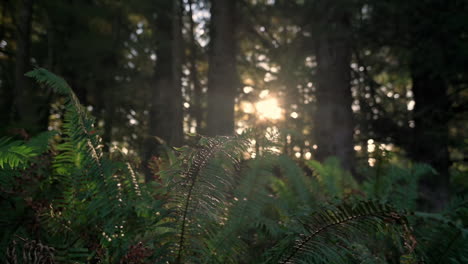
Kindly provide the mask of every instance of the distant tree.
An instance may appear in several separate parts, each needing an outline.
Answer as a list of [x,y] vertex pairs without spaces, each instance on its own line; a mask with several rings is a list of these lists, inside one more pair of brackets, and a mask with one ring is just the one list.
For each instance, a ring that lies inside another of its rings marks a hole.
[[198,44],[196,39],[195,28],[196,27],[195,22],[193,18],[193,10],[194,0],[188,0],[188,13],[187,13],[189,21],[189,50],[190,54],[189,58],[190,74],[190,80],[193,86],[192,100],[193,104],[192,109],[192,114],[196,124],[196,133],[202,133],[203,125],[203,118],[202,93],[202,86],[200,82],[200,79],[197,66],[198,52]]
[[31,45],[32,27],[34,7],[34,0],[22,0],[17,2],[16,31],[16,47],[15,70],[15,85],[14,92],[13,115],[13,120],[17,127],[25,128],[30,133],[36,133],[47,128],[48,109],[44,105],[44,98],[38,97],[38,90],[32,90],[32,86],[30,80],[23,75],[31,69]]
[[[450,178],[449,171],[451,164],[449,147],[460,148],[460,144],[451,145],[450,127],[454,127],[457,111],[454,102],[459,101],[460,93],[467,82],[464,74],[466,70],[466,46],[466,12],[468,8],[466,1],[451,1],[431,0],[426,2],[410,1],[383,1],[369,3],[365,14],[367,23],[364,28],[366,33],[359,36],[361,42],[365,42],[375,56],[365,67],[370,66],[378,70],[376,75],[385,76],[396,74],[388,87],[394,87],[394,93],[399,82],[408,87],[414,107],[403,113],[381,111],[377,119],[367,121],[373,126],[372,130],[378,138],[392,138],[393,142],[405,150],[409,158],[415,161],[430,164],[439,174],[422,178],[422,190],[433,208],[441,208],[448,200]],[[369,86],[375,91],[383,84],[376,83],[372,75]],[[373,108],[388,109],[383,103],[373,103]],[[392,64],[398,65],[399,71],[392,70]],[[406,108],[406,101],[402,107]]]
[[1,80],[0,89],[0,123],[4,124],[4,126],[0,128],[0,133],[3,134],[9,125],[12,118],[14,95],[14,86],[16,74],[15,73],[16,69],[15,64],[15,55],[11,43],[14,42],[14,37],[16,30],[16,26],[12,22],[12,17],[14,12],[11,8],[10,2],[2,1],[0,2],[1,10],[0,36],[2,36],[2,44],[0,48],[1,59],[0,60],[0,76]]
[[[148,132],[144,152],[145,167],[147,165],[151,157],[157,154],[159,144],[154,135],[164,140],[169,146],[180,146],[183,141],[183,134],[182,125],[183,117],[182,106],[181,73],[182,59],[181,54],[182,50],[181,43],[182,39],[181,34],[181,6],[179,1],[166,0],[157,2],[156,7],[156,18],[154,22],[153,30],[154,38],[156,42],[156,65],[154,71],[154,86],[151,92],[151,104],[149,114]],[[147,169],[147,180],[150,180],[150,173]]]
[[[431,0],[429,5],[425,4],[418,4],[410,5],[412,15],[409,19],[409,34],[410,68],[415,105],[413,118],[415,126],[413,140],[409,153],[414,160],[430,164],[438,171],[439,175],[432,179],[426,179],[423,187],[428,188],[430,192],[429,196],[434,198],[436,204],[448,202],[449,189],[449,170],[450,164],[449,147],[449,123],[451,116],[449,95],[450,75],[457,74],[449,72],[454,70],[453,66],[455,61],[451,59],[458,55],[452,52],[457,49],[453,42],[454,37],[453,24],[445,22],[450,21],[452,14],[456,15],[458,6],[439,0]],[[436,207],[442,208],[442,204]]]
[[336,156],[340,159],[341,165],[345,170],[353,170],[354,163],[353,158],[354,153],[353,146],[353,134],[354,130],[353,115],[351,107],[352,101],[352,97],[350,88],[351,41],[351,11],[348,6],[337,4],[340,2],[328,1],[319,1],[319,4],[314,9],[317,19],[313,26],[316,38],[315,43],[315,51],[317,63],[316,84],[317,88],[316,93],[316,110],[313,129],[318,148],[317,151],[317,159],[322,161],[331,156]]
[[237,76],[236,61],[236,1],[226,0],[216,0],[211,3],[210,45],[209,58],[208,87],[207,134],[212,136],[217,135],[228,135],[234,133],[234,105],[239,81]]

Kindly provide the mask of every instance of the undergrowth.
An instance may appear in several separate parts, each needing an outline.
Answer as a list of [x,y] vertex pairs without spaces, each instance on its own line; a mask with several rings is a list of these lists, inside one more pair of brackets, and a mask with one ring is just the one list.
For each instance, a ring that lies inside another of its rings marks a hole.
[[322,163],[310,161],[305,164],[313,173],[309,175],[294,161],[286,156],[266,151],[252,159],[242,158],[250,144],[249,135],[210,138],[197,135],[192,137],[197,144],[177,149],[166,148],[169,159],[161,161],[164,166],[154,166],[155,182],[143,183],[131,160],[104,152],[99,133],[94,125],[95,121],[81,105],[72,90],[62,78],[40,68],[26,74],[42,85],[50,87],[60,96],[66,99],[63,125],[60,131],[45,132],[27,140],[0,138],[0,259],[2,263],[406,263],[468,263],[468,239],[467,235],[468,207],[465,199],[458,196],[445,211],[437,213],[420,212],[417,207],[419,178],[432,171],[428,166],[418,164],[402,166],[382,161],[376,171],[370,171],[365,182],[359,183],[349,174],[341,170],[335,158]]

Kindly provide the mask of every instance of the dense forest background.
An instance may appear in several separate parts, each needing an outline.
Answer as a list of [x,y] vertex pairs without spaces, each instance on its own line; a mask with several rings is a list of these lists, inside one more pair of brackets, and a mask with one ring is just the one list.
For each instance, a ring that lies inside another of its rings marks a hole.
[[[426,164],[433,168],[418,179],[417,208],[430,212],[441,212],[457,197],[467,193],[468,183],[468,0],[381,1],[357,0],[119,0],[2,0],[0,4],[0,137],[28,142],[45,131],[61,131],[66,129],[66,96],[40,85],[24,74],[39,66],[60,76],[69,83],[86,113],[95,117],[95,128],[87,133],[99,135],[103,153],[109,157],[123,155],[136,169],[136,180],[141,184],[161,181],[159,171],[164,171],[174,152],[195,145],[200,136],[222,136],[245,135],[250,142],[242,152],[242,160],[251,161],[271,153],[290,157],[308,178],[332,166],[340,171],[339,179],[350,176],[359,184],[367,182],[391,165],[411,167],[415,164]],[[53,135],[53,140],[60,143],[61,135]],[[48,151],[54,155],[62,149]],[[366,192],[356,187],[356,193]]]

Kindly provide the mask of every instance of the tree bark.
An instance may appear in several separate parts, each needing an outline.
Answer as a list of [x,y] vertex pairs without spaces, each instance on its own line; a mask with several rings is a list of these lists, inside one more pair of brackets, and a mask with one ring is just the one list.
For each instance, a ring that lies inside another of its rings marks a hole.
[[192,0],[188,0],[189,10],[188,14],[190,23],[190,76],[194,91],[193,96],[193,104],[192,109],[193,109],[192,113],[196,123],[196,133],[202,133],[203,112],[202,101],[201,99],[202,95],[202,89],[199,81],[197,67],[196,63],[197,59],[197,46],[195,38],[195,24],[192,16],[193,16],[192,6],[193,2]]
[[171,52],[173,61],[172,66],[172,86],[170,92],[172,98],[173,96],[173,104],[170,105],[173,112],[170,120],[168,121],[172,122],[170,126],[170,137],[168,140],[169,146],[181,146],[183,142],[183,111],[182,104],[183,106],[182,91],[182,72],[183,54],[182,31],[182,0],[175,0],[172,7],[174,14],[172,17],[172,31],[173,37],[172,42],[172,48]]
[[[104,111],[103,117],[104,121],[104,127],[103,136],[104,150],[107,151],[112,144],[114,123],[116,114],[116,103],[117,95],[115,90],[119,88],[114,78],[115,74],[117,73],[119,61],[119,53],[120,43],[122,43],[121,36],[121,28],[123,13],[122,7],[120,1],[115,1],[116,5],[114,6],[112,24],[112,46],[111,51],[103,61],[103,65],[105,68],[101,81],[103,85],[98,85],[101,87],[102,91]],[[87,97],[85,92],[82,97]],[[86,90],[82,91],[86,92]]]
[[328,3],[324,8],[320,20],[317,24],[316,36],[317,38],[315,45],[317,62],[317,89],[316,93],[317,105],[314,121],[315,138],[318,146],[317,153],[317,159],[321,161],[332,156],[336,156],[340,160],[342,168],[349,171],[353,171],[354,165],[353,138],[353,129],[354,131],[352,108],[351,110],[352,98],[350,87],[350,63],[351,59],[350,36],[350,17],[345,8],[338,8]]
[[[0,123],[4,124],[2,129],[0,129],[0,133],[3,134],[3,129],[5,129],[7,124],[9,124],[12,118],[11,114],[13,111],[14,93],[14,89],[10,89],[14,86],[15,76],[14,57],[13,55],[9,54],[3,48],[2,53],[7,56],[4,62],[5,66],[1,65],[1,73],[0,78],[2,79],[2,83],[0,86]],[[1,11],[1,15],[0,36],[5,36],[6,32],[7,14],[7,3],[3,0],[0,5],[2,10]]]
[[[439,175],[427,175],[421,179],[421,186],[422,196],[432,210],[441,210],[449,202],[449,176],[450,158],[448,149],[449,143],[449,121],[452,116],[450,112],[450,101],[448,95],[449,81],[454,69],[457,46],[452,40],[458,29],[451,24],[445,22],[458,5],[440,0],[433,0],[426,3],[414,2],[407,11],[412,13],[409,30],[410,73],[411,71],[413,97],[415,102],[413,114],[415,126],[413,130],[413,143],[409,151],[409,156],[415,161],[429,164],[437,171]],[[422,20],[431,16],[431,20]]]
[[228,0],[217,0],[212,1],[211,12],[210,39],[210,51],[208,81],[208,102],[207,125],[207,134],[211,136],[220,135],[231,135],[234,131],[234,107],[236,91],[238,86],[238,79],[236,67],[236,48],[235,25],[235,9],[236,1]]
[[[409,152],[411,158],[418,162],[429,164],[439,173],[431,177],[428,175],[422,179],[421,186],[425,199],[429,201],[431,209],[442,209],[449,200],[449,174],[450,160],[448,148],[449,141],[448,124],[449,120],[448,113],[449,111],[448,86],[442,75],[435,69],[431,70],[426,67],[432,62],[414,62],[411,67],[411,73],[413,85],[412,88],[415,103],[414,112],[414,121],[415,127],[413,131],[413,143]],[[426,55],[418,54],[418,60],[425,58]]]
[[20,0],[17,23],[16,55],[15,74],[15,83],[13,120],[17,121],[18,125],[23,128],[28,128],[28,130],[36,131],[39,130],[37,122],[37,116],[35,112],[35,108],[31,96],[31,81],[23,75],[30,70],[31,30],[34,0]]
[[158,155],[158,149],[161,143],[153,137],[157,136],[166,142],[170,146],[180,146],[183,142],[183,129],[182,124],[183,118],[182,103],[181,80],[182,49],[181,22],[181,6],[180,1],[171,1],[167,0],[158,4],[160,4],[154,28],[154,32],[157,46],[156,50],[157,58],[154,76],[155,86],[151,93],[151,103],[149,114],[148,134],[143,152],[145,176],[147,181],[152,181],[153,173],[149,170],[148,165],[152,157]]

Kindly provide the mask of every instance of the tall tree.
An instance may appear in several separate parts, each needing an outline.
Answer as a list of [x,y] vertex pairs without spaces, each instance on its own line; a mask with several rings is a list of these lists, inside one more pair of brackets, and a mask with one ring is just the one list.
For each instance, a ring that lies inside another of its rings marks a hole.
[[12,113],[14,114],[13,118],[20,127],[27,128],[31,132],[37,132],[46,128],[44,117],[47,117],[47,112],[38,112],[41,101],[33,95],[38,92],[32,91],[30,80],[23,75],[31,68],[31,34],[34,0],[21,0],[18,4],[16,50],[15,81],[14,104]]
[[117,73],[117,67],[119,60],[119,51],[121,40],[122,31],[121,27],[123,14],[122,13],[122,5],[121,1],[117,0],[112,7],[112,32],[111,36],[112,42],[112,48],[103,59],[102,63],[105,68],[104,72],[105,76],[101,81],[104,87],[111,88],[106,91],[103,104],[105,112],[104,117],[104,128],[103,139],[106,149],[111,144],[113,136],[112,133],[114,127],[116,103],[116,88],[118,88],[114,77]]
[[[400,78],[404,81],[404,70],[408,73],[410,84],[405,84],[411,88],[414,109],[410,109],[406,114],[412,121],[411,126],[397,125],[402,119],[395,119],[395,113],[391,116],[386,117],[383,122],[372,122],[384,129],[373,129],[384,137],[394,137],[394,143],[405,149],[408,155],[412,160],[429,164],[439,173],[430,177],[423,177],[421,188],[430,207],[439,209],[448,201],[449,185],[449,168],[451,164],[449,152],[449,129],[450,121],[454,119],[453,99],[457,97],[457,92],[449,92],[460,90],[459,78],[466,72],[465,63],[466,38],[461,37],[466,34],[466,12],[468,5],[463,1],[455,1],[429,0],[424,2],[402,1],[379,1],[374,2],[366,15],[369,19],[367,27],[368,35],[361,35],[361,38],[375,46],[373,52],[377,54],[384,49],[390,50],[387,56],[391,55],[393,61],[398,61]],[[384,61],[385,71],[390,72],[389,60]],[[373,64],[373,68],[382,68]]]
[[[1,80],[0,89],[0,123],[5,125],[0,128],[0,134],[3,134],[7,124],[11,121],[11,113],[13,109],[14,93],[14,89],[11,88],[15,81],[15,76],[14,55],[11,51],[8,50],[9,46],[1,45],[0,48],[0,53],[3,57],[0,61],[0,76]],[[15,26],[11,23],[6,22],[11,21],[12,13],[7,2],[3,0],[0,4],[1,8],[0,32],[0,36],[2,36],[2,41],[9,41],[16,30]]]
[[197,43],[195,33],[195,22],[193,18],[193,0],[188,0],[188,7],[190,44],[189,43],[190,51],[190,78],[193,85],[193,115],[195,119],[196,125],[196,129],[197,133],[202,133],[202,121],[203,117],[202,100],[201,101],[202,93],[202,88],[199,79],[198,75],[197,62]]
[[317,108],[315,115],[313,128],[318,146],[317,153],[317,159],[323,160],[331,156],[335,156],[339,158],[342,166],[345,170],[353,170],[353,116],[351,107],[352,101],[352,97],[350,87],[350,73],[351,51],[350,35],[351,29],[350,18],[350,10],[342,6],[338,6],[336,2],[328,1],[320,1],[318,19],[314,26],[314,32],[316,36],[315,45],[317,63],[316,84],[317,88],[316,92]]
[[181,6],[180,1],[175,1],[168,0],[164,1],[159,1],[157,5],[155,26],[153,28],[153,32],[156,42],[156,54],[157,58],[154,75],[154,81],[155,85],[151,92],[152,104],[149,112],[148,137],[145,146],[144,155],[146,174],[146,179],[151,181],[151,174],[147,167],[151,157],[158,154],[159,141],[154,139],[154,136],[161,138],[170,146],[180,146],[183,141],[183,132],[182,123],[183,119],[182,104],[181,79],[182,50],[181,43]]
[[[441,209],[449,199],[449,174],[450,160],[448,148],[449,144],[449,127],[450,103],[448,94],[449,86],[449,71],[453,69],[454,62],[449,58],[457,55],[450,53],[458,49],[452,42],[454,32],[450,27],[450,23],[444,23],[449,20],[452,13],[456,14],[456,9],[450,9],[456,6],[440,0],[431,0],[429,5],[418,3],[409,5],[412,15],[408,22],[410,23],[409,32],[410,69],[415,106],[413,115],[415,127],[413,131],[413,143],[409,152],[411,157],[416,161],[431,164],[438,173],[437,177],[423,179],[422,186],[425,190],[427,197],[431,197],[433,207]],[[431,17],[430,21],[426,17]]]
[[211,3],[210,46],[208,80],[208,102],[207,125],[207,134],[211,136],[218,135],[228,135],[234,133],[234,106],[238,83],[238,79],[236,67],[236,31],[235,27],[236,23],[235,19],[236,1],[226,0],[216,0]]
[[171,107],[171,114],[168,120],[170,124],[170,133],[171,137],[167,140],[171,146],[180,146],[183,142],[184,137],[183,134],[183,110],[182,106],[183,102],[182,93],[182,75],[183,53],[182,23],[182,16],[183,4],[182,0],[172,1],[172,8],[173,12],[172,19],[172,47],[171,51],[172,59],[172,85],[169,98],[173,101],[167,105]]

